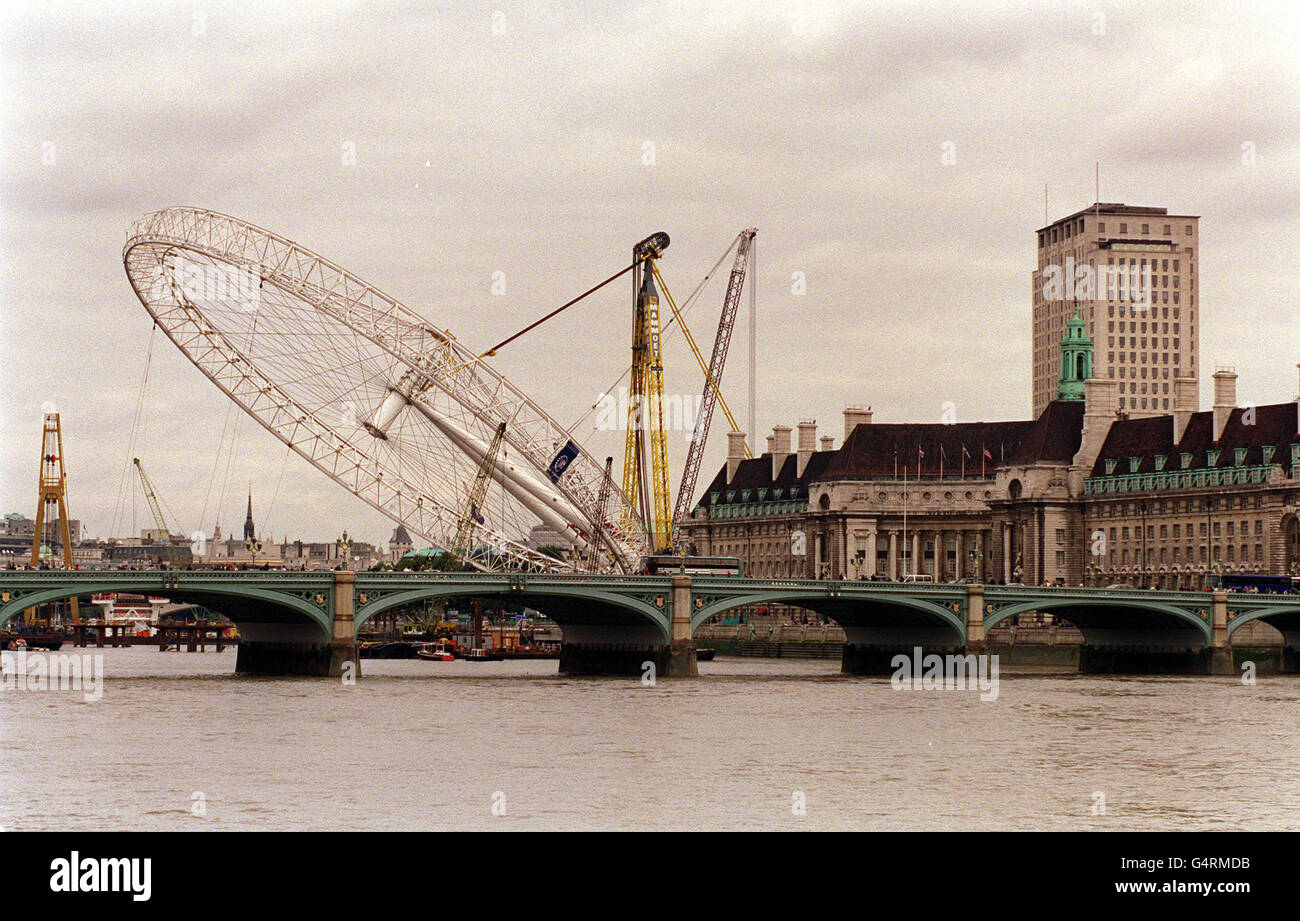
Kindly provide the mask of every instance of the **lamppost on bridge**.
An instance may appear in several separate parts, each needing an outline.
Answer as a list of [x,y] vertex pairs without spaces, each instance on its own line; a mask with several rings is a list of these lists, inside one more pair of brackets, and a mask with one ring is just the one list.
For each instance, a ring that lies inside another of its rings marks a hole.
[[350,542],[348,534],[345,528],[337,542],[342,568],[345,571],[350,568]]

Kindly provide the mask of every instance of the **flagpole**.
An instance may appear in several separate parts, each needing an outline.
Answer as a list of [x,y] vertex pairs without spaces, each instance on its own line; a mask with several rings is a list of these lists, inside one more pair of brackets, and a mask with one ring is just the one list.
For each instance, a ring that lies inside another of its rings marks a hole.
[[908,565],[908,552],[909,546],[907,532],[907,504],[908,500],[907,485],[907,465],[905,464],[903,468],[903,551],[905,575]]

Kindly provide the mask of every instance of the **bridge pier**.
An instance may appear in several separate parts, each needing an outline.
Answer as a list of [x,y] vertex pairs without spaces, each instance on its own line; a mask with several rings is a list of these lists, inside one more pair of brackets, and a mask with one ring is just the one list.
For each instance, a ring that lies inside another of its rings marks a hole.
[[273,627],[258,629],[252,638],[242,639],[238,648],[235,671],[242,675],[342,677],[350,664],[352,678],[361,677],[355,634],[354,607],[355,572],[337,570],[333,575],[333,622],[331,639],[324,642],[303,637],[296,625],[287,625],[282,639]]
[[673,594],[672,601],[671,642],[666,651],[666,656],[661,673],[665,678],[698,677],[697,651],[691,626],[691,578],[687,575],[674,575],[672,579]]

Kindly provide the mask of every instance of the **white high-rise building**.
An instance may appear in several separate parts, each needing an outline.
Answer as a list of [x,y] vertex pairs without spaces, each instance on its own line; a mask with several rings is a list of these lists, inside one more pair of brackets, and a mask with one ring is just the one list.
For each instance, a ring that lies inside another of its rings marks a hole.
[[1033,412],[1036,417],[1055,396],[1061,375],[1060,344],[1069,320],[1077,311],[1093,344],[1093,376],[1117,380],[1117,407],[1131,417],[1172,413],[1176,378],[1199,380],[1198,215],[1170,215],[1165,208],[1130,206],[1120,203],[1097,203],[1037,230],[1038,265],[1032,276]]

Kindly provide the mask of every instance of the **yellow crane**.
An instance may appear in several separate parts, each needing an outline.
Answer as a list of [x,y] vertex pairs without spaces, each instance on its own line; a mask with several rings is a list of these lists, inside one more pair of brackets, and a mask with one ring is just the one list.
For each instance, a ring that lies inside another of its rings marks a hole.
[[655,286],[655,261],[669,245],[668,235],[659,231],[634,246],[633,284],[635,300],[631,373],[629,383],[629,409],[623,471],[623,492],[634,506],[638,506],[649,537],[651,550],[657,554],[670,547],[672,538],[671,501],[664,414],[663,362],[661,348],[662,331],[658,293]]
[[[668,234],[656,233],[634,246],[634,286],[635,298],[632,365],[629,388],[628,420],[623,472],[623,489],[633,506],[639,508],[649,536],[652,554],[672,553],[675,533],[692,500],[715,404],[720,405],[734,432],[739,428],[719,386],[747,268],[752,259],[752,245],[756,230],[750,227],[739,234],[732,245],[736,253],[711,358],[707,364],[657,266],[657,260],[669,243]],[[663,362],[661,347],[660,289],[705,378],[704,392],[677,498],[676,508],[672,508],[664,419]],[[753,456],[746,443],[745,456]]]
[[[48,412],[43,415],[41,456],[38,468],[38,504],[33,533],[31,566],[39,565],[43,539],[47,528],[53,525],[57,530],[62,552],[63,569],[74,569],[67,503],[67,480],[63,454],[60,415],[56,412]],[[79,622],[79,605],[77,596],[70,597],[70,611],[74,622]],[[38,610],[34,607],[24,611],[24,622],[31,623],[37,619]],[[50,546],[50,561],[52,566],[54,553]]]

